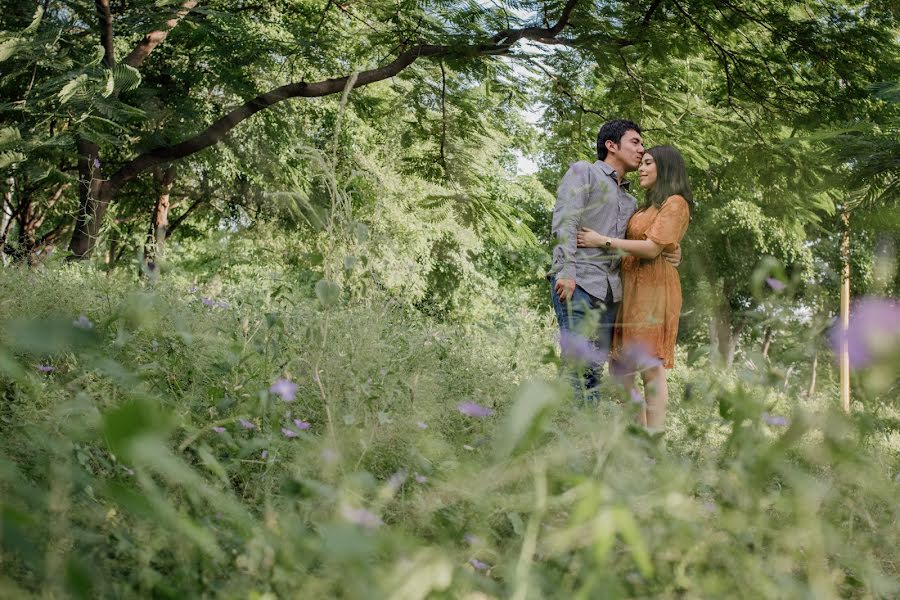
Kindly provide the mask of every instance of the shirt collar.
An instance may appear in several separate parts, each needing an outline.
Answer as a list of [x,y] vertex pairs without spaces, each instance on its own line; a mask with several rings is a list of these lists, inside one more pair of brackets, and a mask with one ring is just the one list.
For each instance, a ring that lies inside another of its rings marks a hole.
[[631,182],[626,179],[620,183],[619,178],[618,172],[612,167],[603,161],[598,159],[594,164],[599,167],[606,175],[611,177],[621,187],[626,190],[630,190]]

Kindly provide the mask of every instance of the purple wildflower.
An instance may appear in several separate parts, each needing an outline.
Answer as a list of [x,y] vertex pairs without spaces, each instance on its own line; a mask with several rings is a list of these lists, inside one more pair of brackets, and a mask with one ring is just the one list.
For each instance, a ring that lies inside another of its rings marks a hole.
[[239,422],[242,427],[246,429],[255,429],[256,427],[254,423],[253,422],[243,418],[239,418]]
[[383,521],[376,515],[366,509],[362,508],[356,509],[346,505],[341,508],[341,516],[347,521],[366,528],[372,529],[383,524]]
[[209,298],[205,297],[204,296],[201,300],[202,304],[206,306],[211,307],[215,305],[215,301]]
[[36,369],[44,373],[51,373],[54,371],[54,367],[49,365],[48,365],[41,364],[36,366]]
[[424,422],[420,421],[416,423],[416,424],[419,429],[424,430],[428,428],[428,425]]
[[215,301],[215,306],[222,309],[227,309],[229,306],[228,302],[222,301]]
[[463,414],[471,417],[480,418],[491,416],[494,412],[493,410],[482,406],[473,402],[464,402],[459,404],[458,405],[458,410]]
[[407,474],[405,470],[400,470],[391,476],[388,482],[388,486],[393,490],[398,490],[405,482],[407,478]]
[[427,477],[418,473],[416,473],[414,477],[416,482],[420,484],[424,484],[428,481]]
[[216,432],[219,433],[223,433],[227,430],[223,427],[219,426],[212,426],[211,429]]
[[283,401],[288,402],[294,401],[298,385],[284,378],[278,378],[270,387],[268,391],[280,397]]
[[189,289],[189,293],[193,294],[197,292],[198,290],[197,286],[196,285],[192,285]]
[[783,416],[777,415],[773,415],[767,412],[763,412],[762,416],[762,420],[767,424],[771,426],[782,427],[788,426],[789,422],[787,418]]
[[481,571],[487,571],[491,566],[475,558],[469,559],[469,564],[473,566],[476,570]]
[[261,455],[261,459],[265,460],[266,459],[268,458],[268,454],[269,454],[267,450],[262,450]]
[[94,158],[93,162],[92,163],[94,169],[99,169],[101,166],[101,161],[98,159],[100,158]]
[[303,430],[308,430],[310,427],[310,423],[302,420],[300,419],[294,419],[293,422],[298,429]]
[[896,348],[900,342],[900,304],[889,298],[867,297],[857,301],[851,310],[848,330],[844,331],[839,322],[835,323],[830,332],[830,340],[834,352],[839,358],[843,343],[846,343],[851,368],[857,369],[865,367],[878,355]]
[[786,287],[785,283],[775,278],[770,277],[765,279],[765,281],[769,287],[773,290],[777,292],[783,291]]
[[299,433],[295,431],[288,428],[283,427],[281,430],[284,436],[289,438],[293,438],[299,436]]
[[631,387],[629,391],[630,398],[632,402],[638,405],[643,406],[646,404],[644,399],[640,392],[635,388]]
[[601,364],[605,362],[607,357],[607,351],[599,349],[589,340],[585,337],[567,330],[562,330],[560,336],[560,346],[562,359],[569,362],[581,364]]
[[647,369],[662,365],[662,360],[652,354],[642,344],[632,344],[623,348],[615,359],[610,364],[611,372],[617,375],[622,375],[639,372]]
[[77,319],[73,321],[73,326],[83,329],[89,329],[93,328],[93,324],[86,316],[82,314]]

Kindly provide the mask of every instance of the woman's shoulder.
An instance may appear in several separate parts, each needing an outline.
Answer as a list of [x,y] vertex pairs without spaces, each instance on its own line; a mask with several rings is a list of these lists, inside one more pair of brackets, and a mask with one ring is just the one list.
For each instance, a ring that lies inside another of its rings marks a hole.
[[678,194],[673,194],[675,195],[668,196],[663,206],[664,207],[668,206],[670,210],[687,210],[689,213],[690,207],[688,202],[682,195]]

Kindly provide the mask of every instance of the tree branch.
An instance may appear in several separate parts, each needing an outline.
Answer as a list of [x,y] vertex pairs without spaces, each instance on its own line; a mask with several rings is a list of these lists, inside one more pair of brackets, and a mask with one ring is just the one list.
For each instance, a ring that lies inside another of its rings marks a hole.
[[197,207],[206,202],[206,198],[200,198],[189,206],[186,210],[170,223],[165,234],[166,240],[170,237],[174,231]]
[[[150,53],[165,40],[173,28],[198,4],[198,0],[185,0],[177,11],[174,17],[166,21],[165,28],[148,33],[128,55],[123,61],[126,64],[135,68],[139,68]],[[108,2],[108,0],[97,0],[97,2],[104,1]]]
[[96,9],[99,20],[101,45],[104,49],[104,64],[109,68],[113,68],[116,64],[113,40],[112,18],[109,4],[109,0],[95,0]]
[[[109,185],[112,193],[142,172],[159,164],[180,159],[205,149],[221,141],[235,126],[258,112],[290,98],[325,96],[343,92],[350,78],[346,76],[312,83],[300,82],[287,84],[261,94],[237,107],[213,123],[203,131],[176,145],[155,148],[122,165],[120,169],[109,178]],[[566,26],[572,12],[579,0],[568,0],[559,21],[551,28],[529,27],[501,32],[491,38],[491,42],[460,47],[428,44],[420,44],[403,51],[390,64],[358,73],[354,87],[358,88],[393,77],[420,58],[467,57],[491,56],[508,54],[513,44],[522,39],[541,41],[552,39]],[[195,0],[190,0],[183,5],[193,4]]]

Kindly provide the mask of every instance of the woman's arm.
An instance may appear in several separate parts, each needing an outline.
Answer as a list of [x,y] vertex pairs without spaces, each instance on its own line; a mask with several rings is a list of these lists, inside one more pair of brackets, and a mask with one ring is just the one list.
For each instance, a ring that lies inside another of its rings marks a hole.
[[580,247],[588,247],[607,248],[619,250],[643,259],[653,259],[661,254],[664,247],[651,240],[630,240],[610,237],[602,235],[588,228],[581,228],[577,235],[577,245]]

